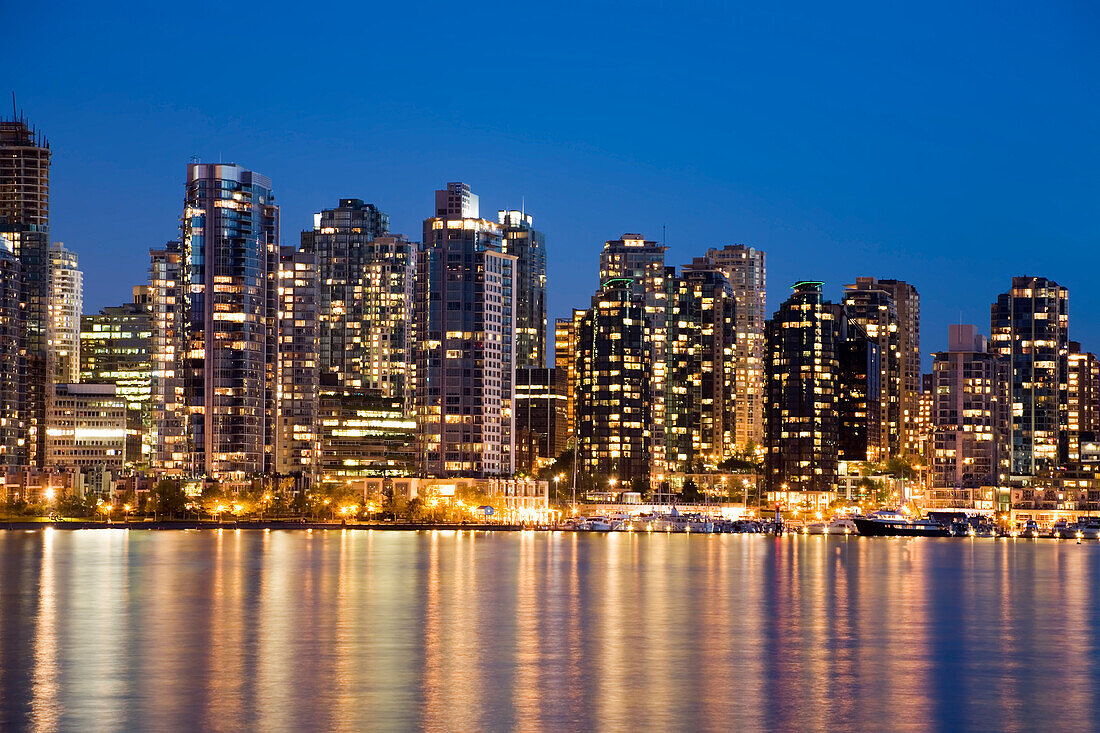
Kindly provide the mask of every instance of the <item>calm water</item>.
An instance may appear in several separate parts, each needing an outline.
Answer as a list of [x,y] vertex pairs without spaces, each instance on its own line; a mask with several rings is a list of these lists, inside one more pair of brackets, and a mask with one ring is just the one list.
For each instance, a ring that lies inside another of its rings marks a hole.
[[1100,574],[1100,545],[1052,541],[806,538],[473,533],[50,530],[0,532],[0,727],[48,730],[177,729],[497,729],[734,728],[943,729],[1094,728],[1100,718],[1100,611],[1094,598]]

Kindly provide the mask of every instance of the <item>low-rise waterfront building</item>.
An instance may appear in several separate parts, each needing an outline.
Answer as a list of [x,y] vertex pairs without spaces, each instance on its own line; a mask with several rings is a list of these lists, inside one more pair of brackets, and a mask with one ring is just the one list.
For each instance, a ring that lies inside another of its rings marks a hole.
[[64,383],[55,385],[54,394],[47,416],[47,466],[65,469],[88,469],[100,466],[119,471],[125,463],[126,430],[126,402],[117,393],[115,386],[110,384],[73,384]]
[[133,302],[105,308],[95,315],[84,315],[81,320],[80,381],[86,383],[116,385],[118,395],[127,405],[126,449],[127,465],[143,467],[151,464],[155,443],[153,433],[153,405],[152,398],[155,344],[153,315],[147,286],[133,287]]
[[403,398],[399,395],[387,396],[380,391],[367,391],[345,387],[338,376],[330,373],[322,378],[319,415],[321,451],[319,473],[323,481],[344,481],[372,477],[408,476],[415,472],[415,420],[405,414]]
[[450,478],[396,477],[392,478],[372,477],[351,481],[351,487],[362,492],[363,502],[381,507],[387,498],[395,497],[401,501],[407,502],[418,498],[444,500],[470,492],[483,495],[495,504],[500,504],[499,513],[491,516],[504,521],[546,521],[549,516],[549,481],[530,478],[476,478],[464,477]]

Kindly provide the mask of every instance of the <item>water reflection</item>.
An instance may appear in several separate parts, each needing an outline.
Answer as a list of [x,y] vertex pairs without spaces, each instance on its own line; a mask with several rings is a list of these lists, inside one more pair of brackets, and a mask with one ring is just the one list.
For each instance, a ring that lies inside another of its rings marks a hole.
[[527,731],[608,727],[894,729],[1092,727],[1100,690],[1097,648],[1100,608],[1092,599],[1100,570],[1100,546],[1047,541],[938,540],[619,534],[429,532],[49,531],[0,533],[0,729],[121,730],[136,728],[281,729],[519,729]]

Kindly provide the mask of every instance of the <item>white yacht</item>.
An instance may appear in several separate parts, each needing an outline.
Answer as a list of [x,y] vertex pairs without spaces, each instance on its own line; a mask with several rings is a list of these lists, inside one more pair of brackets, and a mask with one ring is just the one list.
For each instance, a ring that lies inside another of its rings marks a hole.
[[606,517],[595,516],[587,518],[585,525],[585,529],[591,531],[610,531],[612,527],[611,521]]
[[833,535],[853,535],[859,532],[854,522],[849,517],[840,517],[832,520],[827,527],[827,533]]

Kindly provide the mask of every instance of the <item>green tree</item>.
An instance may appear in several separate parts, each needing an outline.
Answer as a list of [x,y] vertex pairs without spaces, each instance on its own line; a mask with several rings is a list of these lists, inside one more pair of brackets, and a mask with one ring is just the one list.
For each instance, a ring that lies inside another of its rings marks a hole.
[[885,473],[895,478],[911,479],[915,477],[916,472],[909,459],[905,457],[898,456],[888,460],[885,469]]
[[704,499],[703,494],[694,481],[690,479],[684,483],[681,494],[682,501],[686,503],[699,503]]
[[94,509],[94,495],[88,493],[83,498],[73,493],[68,493],[59,499],[56,510],[58,514],[64,517],[77,518],[85,518],[91,516]]
[[153,507],[155,512],[172,517],[178,514],[183,514],[187,503],[187,497],[177,480],[165,478],[158,482],[153,491]]

